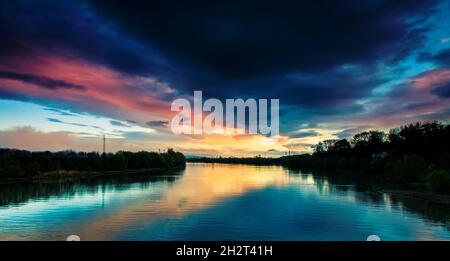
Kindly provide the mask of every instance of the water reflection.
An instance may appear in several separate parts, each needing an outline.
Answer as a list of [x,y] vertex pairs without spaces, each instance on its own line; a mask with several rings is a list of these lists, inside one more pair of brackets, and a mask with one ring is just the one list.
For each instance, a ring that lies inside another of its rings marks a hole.
[[368,233],[382,234],[383,238],[390,240],[450,239],[448,227],[450,208],[440,205],[423,205],[419,202],[392,197],[386,194],[371,192],[360,192],[355,185],[342,180],[334,182],[329,177],[308,175],[274,166],[268,167],[214,164],[189,164],[182,175],[166,175],[162,177],[146,176],[131,176],[118,178],[103,178],[74,183],[48,184],[27,184],[0,187],[1,202],[0,213],[0,239],[5,240],[37,239],[42,240],[60,240],[71,234],[80,235],[83,240],[150,240],[154,239],[171,240],[233,239],[322,240],[363,240]]
[[106,190],[117,189],[126,190],[134,183],[140,183],[144,189],[150,183],[161,181],[166,181],[170,182],[178,178],[182,171],[173,171],[171,172],[164,172],[159,175],[155,176],[154,173],[141,173],[137,175],[107,176],[91,178],[85,178],[81,180],[57,180],[55,181],[47,180],[31,182],[26,182],[6,184],[0,184],[0,207],[4,205],[14,205],[20,203],[28,202],[29,200],[44,199],[62,195],[67,198],[73,197],[77,194],[93,194],[105,192]]

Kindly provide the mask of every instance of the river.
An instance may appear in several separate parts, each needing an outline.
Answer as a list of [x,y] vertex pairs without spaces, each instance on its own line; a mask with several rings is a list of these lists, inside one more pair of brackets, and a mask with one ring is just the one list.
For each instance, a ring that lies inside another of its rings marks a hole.
[[258,166],[223,164],[188,163],[185,170],[162,173],[158,176],[150,175],[131,175],[119,177],[104,177],[74,182],[40,182],[0,185],[0,240],[64,240],[70,235],[77,235],[83,240],[365,240],[370,235],[377,235],[383,240],[450,240],[450,209],[448,205],[433,204],[410,199],[404,199],[383,193],[366,191],[349,182],[332,182],[330,178],[289,170],[279,166]]

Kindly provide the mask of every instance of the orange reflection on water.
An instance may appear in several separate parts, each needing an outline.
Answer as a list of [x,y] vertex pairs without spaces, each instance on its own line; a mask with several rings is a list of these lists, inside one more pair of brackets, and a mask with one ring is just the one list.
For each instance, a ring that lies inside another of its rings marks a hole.
[[235,165],[215,164],[207,168],[202,164],[189,164],[182,178],[170,185],[166,189],[158,200],[150,199],[141,199],[121,208],[113,214],[106,217],[100,217],[90,222],[88,226],[83,228],[79,234],[83,238],[89,240],[106,240],[114,237],[110,234],[116,231],[121,231],[123,227],[146,225],[159,219],[165,217],[181,216],[192,211],[212,206],[216,203],[227,198],[244,194],[250,191],[261,189],[270,186],[281,187],[295,183],[313,185],[314,183],[312,176],[293,176],[287,175],[287,171],[280,167],[266,167]]

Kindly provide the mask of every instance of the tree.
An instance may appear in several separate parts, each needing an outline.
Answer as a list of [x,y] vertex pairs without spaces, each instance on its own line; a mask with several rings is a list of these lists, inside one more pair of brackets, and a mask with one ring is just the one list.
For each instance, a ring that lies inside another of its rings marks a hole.
[[430,189],[438,193],[446,193],[450,192],[450,175],[447,171],[443,170],[438,170],[428,173],[426,178],[427,179],[427,183]]
[[333,151],[335,143],[339,140],[336,139],[327,139],[329,140],[324,140],[323,142],[323,146],[325,151],[329,152]]
[[346,152],[351,149],[351,145],[350,144],[346,139],[342,139],[342,140],[337,141],[334,143],[333,150],[334,152],[341,153]]
[[414,155],[410,156],[405,156],[400,160],[395,163],[394,171],[395,171],[394,175],[397,179],[401,181],[412,182],[418,181],[419,179],[423,177],[427,169],[424,161],[421,157]]

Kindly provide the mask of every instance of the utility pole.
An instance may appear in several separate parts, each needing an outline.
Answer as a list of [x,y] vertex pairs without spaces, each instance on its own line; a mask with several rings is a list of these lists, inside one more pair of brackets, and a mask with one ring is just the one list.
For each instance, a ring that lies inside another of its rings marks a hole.
[[107,153],[106,152],[106,138],[104,134],[103,136],[103,154]]

